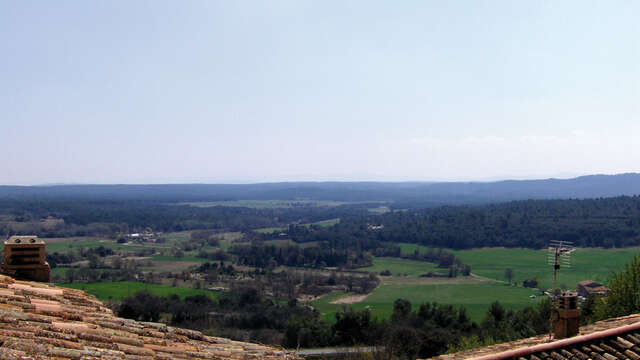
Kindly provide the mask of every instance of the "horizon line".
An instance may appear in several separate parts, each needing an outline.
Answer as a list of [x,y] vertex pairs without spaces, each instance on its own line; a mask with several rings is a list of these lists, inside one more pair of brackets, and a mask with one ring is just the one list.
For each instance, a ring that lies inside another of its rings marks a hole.
[[583,177],[596,176],[613,176],[639,174],[638,172],[625,172],[612,174],[600,173],[566,176],[536,177],[530,177],[526,176],[520,177],[515,176],[511,177],[496,177],[469,179],[445,179],[423,180],[292,180],[270,181],[244,181],[240,180],[234,181],[210,181],[156,182],[115,182],[111,183],[89,182],[67,182],[20,184],[0,184],[0,186],[7,187],[13,186],[20,187],[44,187],[67,186],[142,186],[165,185],[248,185],[271,184],[302,183],[393,183],[401,184],[406,183],[491,183],[509,181],[571,180]]

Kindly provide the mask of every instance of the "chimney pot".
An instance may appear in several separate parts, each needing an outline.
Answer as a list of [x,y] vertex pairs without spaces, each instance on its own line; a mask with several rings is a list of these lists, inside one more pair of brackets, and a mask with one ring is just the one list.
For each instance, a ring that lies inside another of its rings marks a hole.
[[561,294],[558,298],[558,304],[557,309],[552,310],[555,312],[554,317],[555,321],[554,326],[554,334],[556,339],[571,337],[577,335],[579,332],[579,315],[580,311],[578,307],[578,298],[576,292],[568,291]]
[[4,263],[0,269],[2,273],[9,275],[17,279],[22,280],[45,282],[50,282],[50,267],[46,260],[46,246],[45,242],[37,238],[37,236],[13,236],[4,242]]

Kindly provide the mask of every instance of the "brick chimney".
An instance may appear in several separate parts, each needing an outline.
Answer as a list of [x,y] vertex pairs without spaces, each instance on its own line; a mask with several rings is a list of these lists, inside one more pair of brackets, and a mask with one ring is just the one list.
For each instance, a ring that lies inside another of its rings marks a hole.
[[554,311],[554,334],[556,339],[571,337],[577,335],[579,332],[579,317],[578,298],[576,292],[568,291],[561,294],[558,298],[558,307]]
[[4,263],[1,267],[2,273],[9,275],[17,279],[22,280],[44,282],[50,282],[50,267],[46,260],[46,244],[36,236],[13,236],[4,242]]

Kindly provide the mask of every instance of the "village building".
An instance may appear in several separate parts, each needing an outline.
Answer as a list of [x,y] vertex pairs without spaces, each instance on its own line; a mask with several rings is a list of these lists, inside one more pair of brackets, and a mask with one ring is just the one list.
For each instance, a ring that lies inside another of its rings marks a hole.
[[155,243],[160,233],[156,233],[151,231],[146,231],[142,233],[134,233],[126,234],[126,238],[130,241],[143,242],[150,242]]
[[607,287],[600,283],[590,280],[586,280],[578,283],[577,287],[578,295],[585,298],[593,295],[606,296],[609,290]]

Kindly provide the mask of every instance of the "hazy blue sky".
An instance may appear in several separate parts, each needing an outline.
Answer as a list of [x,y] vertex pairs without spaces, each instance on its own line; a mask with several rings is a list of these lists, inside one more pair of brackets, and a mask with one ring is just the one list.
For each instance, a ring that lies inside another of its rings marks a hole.
[[0,184],[91,183],[242,182],[301,180],[455,180],[541,177],[640,171],[640,2],[632,1],[228,1],[5,1],[0,1]]

